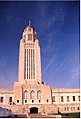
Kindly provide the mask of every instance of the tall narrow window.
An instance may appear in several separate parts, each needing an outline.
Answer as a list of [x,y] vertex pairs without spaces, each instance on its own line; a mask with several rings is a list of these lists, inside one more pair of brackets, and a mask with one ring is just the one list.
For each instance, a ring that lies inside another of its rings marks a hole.
[[73,96],[73,101],[75,101],[75,96]]
[[32,78],[32,48],[31,50],[31,80]]
[[52,97],[52,102],[55,102],[55,96]]
[[27,99],[28,97],[28,93],[26,89],[24,92],[24,99]]
[[64,99],[62,95],[61,98],[61,102],[64,102]]
[[35,93],[33,89],[30,93],[30,98],[33,99],[34,99],[34,93]]
[[12,105],[12,97],[9,97],[9,104]]
[[30,48],[29,50],[29,80],[30,78]]
[[9,102],[12,102],[12,97],[9,97]]
[[24,35],[24,40],[26,40],[26,35]]
[[35,79],[35,50],[33,48],[33,79]]
[[80,101],[80,96],[78,96],[78,101]]
[[26,79],[26,50],[25,48],[24,58],[25,56],[24,65],[24,79]]
[[66,111],[66,107],[64,107],[64,111]]
[[28,78],[28,48],[27,50],[27,80]]
[[67,102],[69,102],[69,96],[67,96]]
[[32,34],[28,34],[28,40],[31,41],[32,39]]
[[3,97],[0,97],[0,102],[3,103]]
[[37,93],[37,99],[41,99],[41,92],[40,89]]

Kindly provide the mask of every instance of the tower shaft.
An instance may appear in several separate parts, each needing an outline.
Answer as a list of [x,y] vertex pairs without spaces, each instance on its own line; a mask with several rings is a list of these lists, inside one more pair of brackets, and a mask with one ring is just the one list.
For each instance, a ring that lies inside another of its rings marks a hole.
[[27,26],[24,31],[22,37],[21,41],[20,39],[20,44],[19,59],[19,64],[18,77],[18,81],[21,83],[27,82],[31,82],[32,81],[41,83],[41,62],[40,51],[40,47],[39,42],[36,35],[35,29],[31,26]]

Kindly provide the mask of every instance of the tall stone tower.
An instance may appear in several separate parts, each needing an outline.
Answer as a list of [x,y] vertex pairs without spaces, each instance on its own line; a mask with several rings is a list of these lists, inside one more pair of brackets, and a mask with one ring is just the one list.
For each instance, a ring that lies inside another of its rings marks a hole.
[[22,39],[20,41],[20,46],[19,57],[19,61],[18,76],[18,82],[22,84],[26,83],[35,82],[41,83],[41,65],[40,50],[40,46],[39,41],[37,37],[35,29],[30,25],[30,21],[29,24],[26,28],[25,28],[23,33],[22,35]]
[[18,76],[18,82],[14,82],[14,100],[15,104],[19,105],[32,104],[32,105],[35,104],[51,104],[51,90],[50,86],[43,84],[45,83],[40,83],[42,82],[41,75],[41,65],[40,48],[39,41],[37,37],[36,32],[34,28],[34,27],[31,26],[29,22],[29,25],[25,28],[23,33],[22,35],[22,39],[20,41],[19,58]]

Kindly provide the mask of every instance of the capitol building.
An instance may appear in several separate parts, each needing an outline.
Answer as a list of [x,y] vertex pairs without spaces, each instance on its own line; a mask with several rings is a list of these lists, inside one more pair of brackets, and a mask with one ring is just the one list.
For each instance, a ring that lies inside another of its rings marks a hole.
[[40,45],[36,32],[35,28],[29,23],[29,24],[24,30],[22,34],[22,38],[20,40],[19,56],[18,73],[18,81],[16,82],[14,82],[13,87],[12,89],[1,89],[0,87],[0,107],[11,109],[11,111],[15,114],[17,114],[22,113],[20,114],[26,113],[28,112],[29,114],[38,113],[47,115],[50,114],[58,114],[58,112],[63,113],[69,113],[76,112],[80,112],[80,89],[78,88],[52,88],[48,85],[47,85],[43,82],[42,81],[41,64]]

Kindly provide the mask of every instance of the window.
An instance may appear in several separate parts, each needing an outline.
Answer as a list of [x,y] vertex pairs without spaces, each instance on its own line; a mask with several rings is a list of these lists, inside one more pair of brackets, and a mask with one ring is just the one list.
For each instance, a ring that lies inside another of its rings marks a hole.
[[32,69],[33,73],[33,78],[31,79],[35,79],[35,50],[33,49],[32,53],[33,51],[32,55],[33,53],[32,60],[32,64],[33,62],[32,67],[33,71]]
[[24,54],[25,58],[24,63],[24,79],[26,79],[26,50],[25,48]]
[[75,111],[75,107],[71,107],[71,111]]
[[67,102],[69,102],[69,96],[67,96]]
[[52,97],[52,102],[55,102],[55,96]]
[[41,99],[41,92],[40,89],[37,93],[37,99]]
[[26,89],[24,92],[24,99],[27,99],[28,97],[28,93]]
[[41,101],[42,100],[39,100],[39,104]]
[[78,100],[80,101],[80,96],[78,96]]
[[33,89],[30,94],[30,98],[33,99],[34,99],[34,93],[35,93]]
[[19,100],[17,100],[17,103],[19,103]]
[[26,40],[26,35],[24,35],[24,39]]
[[31,42],[32,38],[32,34],[28,34],[28,40],[30,40]]
[[73,96],[73,101],[75,101],[75,96]]
[[69,111],[69,107],[64,107],[64,111]]
[[73,111],[73,107],[71,107],[71,111]]
[[64,107],[64,111],[66,111],[66,107]]
[[32,100],[32,103],[34,103],[34,100]]
[[12,102],[12,97],[9,97],[9,102]]
[[27,100],[25,100],[25,103],[27,103]]
[[75,107],[73,107],[74,112],[75,111]]
[[77,107],[77,110],[79,110],[79,107]]
[[47,102],[50,102],[48,100],[47,98]]
[[61,96],[61,102],[64,102],[63,96]]
[[26,56],[27,60],[27,68],[26,66],[27,70],[27,80],[28,78],[28,48],[27,50],[27,58]]
[[3,103],[3,97],[0,97],[0,102]]

